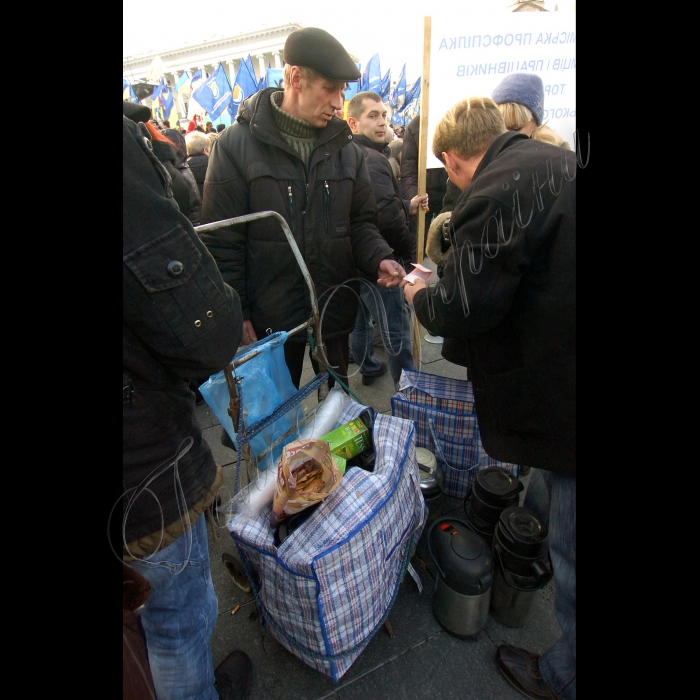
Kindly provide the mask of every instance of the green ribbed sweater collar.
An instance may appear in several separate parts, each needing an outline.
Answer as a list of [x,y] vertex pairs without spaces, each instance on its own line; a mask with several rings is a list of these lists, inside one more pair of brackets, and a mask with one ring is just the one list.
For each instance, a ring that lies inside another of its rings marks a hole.
[[279,130],[286,136],[290,136],[296,139],[310,139],[315,140],[319,133],[320,129],[309,124],[280,109],[284,95],[284,91],[277,91],[270,95],[274,120]]

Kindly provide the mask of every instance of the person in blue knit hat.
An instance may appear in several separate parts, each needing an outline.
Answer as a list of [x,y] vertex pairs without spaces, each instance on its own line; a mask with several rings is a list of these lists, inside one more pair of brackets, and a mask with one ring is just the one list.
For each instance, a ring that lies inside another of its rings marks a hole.
[[508,130],[522,133],[534,139],[562,147],[570,150],[570,145],[550,128],[542,123],[544,114],[544,87],[541,79],[537,74],[521,73],[514,73],[507,76],[497,85],[492,94],[492,98],[499,108],[504,118],[505,123]]

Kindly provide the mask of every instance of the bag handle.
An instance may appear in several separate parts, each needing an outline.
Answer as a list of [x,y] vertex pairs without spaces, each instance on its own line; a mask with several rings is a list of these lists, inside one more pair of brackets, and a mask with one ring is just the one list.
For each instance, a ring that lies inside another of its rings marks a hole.
[[434,419],[430,418],[428,419],[429,429],[433,439],[439,456],[442,461],[451,469],[459,471],[467,472],[479,467],[478,462],[474,465],[465,469],[458,469],[449,464],[449,463],[446,459],[442,449],[440,446],[434,427]]

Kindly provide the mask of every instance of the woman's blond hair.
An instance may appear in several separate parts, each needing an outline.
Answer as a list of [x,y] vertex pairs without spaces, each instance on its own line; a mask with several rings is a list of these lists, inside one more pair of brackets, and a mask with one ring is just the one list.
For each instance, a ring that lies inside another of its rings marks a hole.
[[444,163],[442,152],[451,151],[464,158],[471,158],[484,152],[498,136],[506,132],[506,128],[503,117],[498,107],[490,97],[471,97],[457,103],[447,111],[438,124],[434,132],[432,148],[435,156]]
[[[530,110],[522,104],[511,102],[499,104],[499,108],[503,115],[506,128],[513,131],[518,131],[530,122],[534,118]],[[536,140],[565,148],[570,149],[570,145],[550,128],[546,126],[547,122],[539,126],[537,126],[530,137]]]
[[506,127],[509,130],[518,131],[531,121],[534,118],[530,110],[525,106],[521,104],[512,102],[508,102],[498,105],[503,116]]

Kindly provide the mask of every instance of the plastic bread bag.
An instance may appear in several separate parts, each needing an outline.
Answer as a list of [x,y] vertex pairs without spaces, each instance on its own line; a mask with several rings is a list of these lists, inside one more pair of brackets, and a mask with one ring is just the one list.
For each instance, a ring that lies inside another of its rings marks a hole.
[[274,528],[284,519],[309,507],[325,499],[340,483],[342,477],[331,455],[328,443],[320,440],[296,440],[287,444],[284,448],[278,467],[270,524]]

